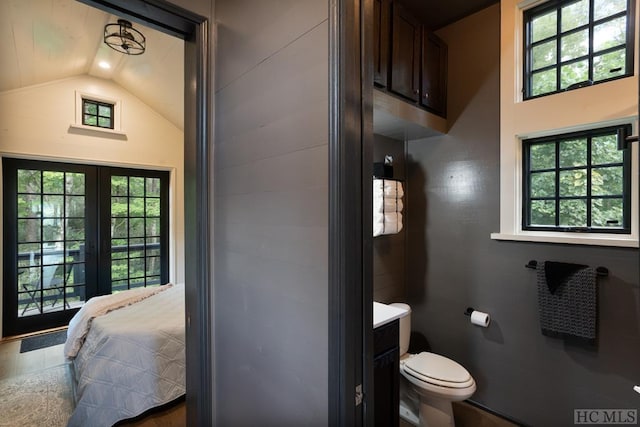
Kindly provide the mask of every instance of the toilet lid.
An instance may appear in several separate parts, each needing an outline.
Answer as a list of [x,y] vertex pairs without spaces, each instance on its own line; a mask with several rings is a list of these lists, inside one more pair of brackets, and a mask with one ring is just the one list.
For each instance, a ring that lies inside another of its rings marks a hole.
[[404,364],[405,372],[419,379],[429,382],[433,380],[437,383],[443,382],[448,383],[455,383],[450,385],[454,387],[457,385],[465,386],[471,381],[473,381],[471,376],[465,368],[456,362],[443,356],[427,352],[423,352],[406,360]]

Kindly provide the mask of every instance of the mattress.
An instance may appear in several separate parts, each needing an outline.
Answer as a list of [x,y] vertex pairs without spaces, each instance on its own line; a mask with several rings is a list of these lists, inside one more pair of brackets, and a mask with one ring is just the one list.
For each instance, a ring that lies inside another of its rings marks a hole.
[[137,416],[151,408],[165,404],[185,394],[185,334],[184,285],[176,285],[164,291],[131,305],[119,309],[94,319],[84,342],[73,362],[73,371],[76,383],[75,391],[76,407],[67,426],[110,426],[121,420]]

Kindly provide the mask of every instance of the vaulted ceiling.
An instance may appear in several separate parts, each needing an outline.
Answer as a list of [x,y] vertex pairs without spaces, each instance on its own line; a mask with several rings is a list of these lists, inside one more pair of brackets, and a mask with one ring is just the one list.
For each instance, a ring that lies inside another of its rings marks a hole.
[[[177,126],[183,129],[183,97],[184,89],[183,66],[183,41],[147,27],[134,23],[134,28],[142,32],[146,38],[147,49],[144,54],[136,56],[116,52],[103,43],[104,25],[117,22],[117,17],[72,0],[1,0],[0,5],[0,39],[5,41],[0,45],[0,92],[34,85],[75,76],[86,75],[112,80],[130,92]],[[110,68],[106,69],[99,67],[101,62],[109,64]]]
[[[112,80],[136,96],[181,129],[183,128],[183,41],[139,24],[133,26],[146,36],[147,49],[144,54],[137,56],[124,55],[111,49],[103,43],[104,25],[116,22],[119,18],[73,0],[1,0],[0,5],[0,40],[5,40],[0,46],[0,92],[29,86],[74,76],[85,75]],[[434,30],[497,2],[496,0],[400,0]],[[102,61],[111,65],[109,69],[103,69],[99,65]]]

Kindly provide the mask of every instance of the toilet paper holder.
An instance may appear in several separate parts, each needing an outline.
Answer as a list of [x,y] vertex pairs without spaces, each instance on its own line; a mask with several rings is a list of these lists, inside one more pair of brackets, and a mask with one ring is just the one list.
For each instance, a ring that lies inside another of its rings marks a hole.
[[470,317],[470,323],[484,328],[488,327],[491,321],[491,317],[488,313],[477,311],[472,307],[467,307],[464,313],[466,316]]

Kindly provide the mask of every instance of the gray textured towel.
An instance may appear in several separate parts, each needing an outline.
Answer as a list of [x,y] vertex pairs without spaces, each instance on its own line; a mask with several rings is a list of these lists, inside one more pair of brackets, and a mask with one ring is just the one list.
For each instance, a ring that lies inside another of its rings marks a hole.
[[583,268],[570,275],[558,289],[552,295],[546,282],[544,262],[537,262],[537,271],[538,299],[541,329],[544,335],[559,337],[576,337],[588,341],[591,345],[596,343],[597,300],[596,277],[596,269],[589,267]]

